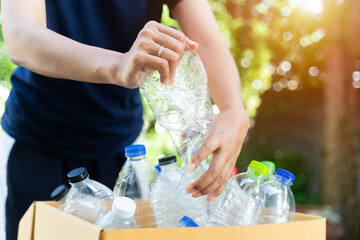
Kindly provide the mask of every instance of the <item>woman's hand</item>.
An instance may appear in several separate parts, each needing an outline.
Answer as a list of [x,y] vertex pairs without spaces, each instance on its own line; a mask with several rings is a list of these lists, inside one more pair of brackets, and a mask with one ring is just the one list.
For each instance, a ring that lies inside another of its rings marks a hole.
[[[110,70],[113,83],[128,88],[136,88],[140,86],[143,74],[151,71],[158,70],[161,76],[160,81],[165,85],[173,83],[176,70],[176,68],[179,64],[184,52],[186,42],[193,49],[198,49],[198,44],[190,40],[181,32],[173,28],[161,24],[154,21],[149,21],[139,33],[130,51],[122,55],[120,61],[119,65]],[[164,46],[163,50],[159,49]]]
[[213,157],[209,169],[196,181],[190,184],[187,188],[187,192],[192,194],[193,197],[209,194],[208,201],[211,201],[221,194],[225,187],[235,164],[248,130],[249,128],[249,119],[244,109],[240,111],[232,111],[230,110],[222,112],[221,114],[214,117],[214,127],[202,146],[193,156],[188,166],[188,171],[192,172],[199,166],[201,162],[213,153]]

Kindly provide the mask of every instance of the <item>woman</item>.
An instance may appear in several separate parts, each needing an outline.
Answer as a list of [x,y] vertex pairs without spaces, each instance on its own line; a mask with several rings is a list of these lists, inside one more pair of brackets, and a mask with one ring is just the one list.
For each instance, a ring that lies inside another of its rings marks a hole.
[[[3,162],[7,162],[7,175],[6,226],[7,240],[16,240],[18,222],[32,201],[48,199],[49,194],[54,187],[65,182],[66,172],[81,165],[87,167],[92,178],[112,187],[117,174],[124,162],[123,148],[135,141],[142,127],[142,107],[138,91],[140,71],[160,70],[162,84],[172,84],[176,68],[184,51],[185,43],[197,50],[208,73],[210,95],[222,113],[214,118],[214,128],[202,146],[192,158],[188,170],[193,171],[209,154],[213,154],[213,160],[208,171],[197,181],[189,185],[187,191],[195,197],[207,194],[209,202],[222,192],[234,166],[249,126],[249,122],[242,101],[239,75],[235,64],[221,36],[214,17],[206,0],[111,0],[107,1],[93,0],[2,0],[2,18],[4,35],[10,58],[18,66],[11,78],[13,86],[2,121],[2,126],[6,133],[2,137]],[[177,19],[184,33],[159,23],[163,3],[168,3],[173,17]]]

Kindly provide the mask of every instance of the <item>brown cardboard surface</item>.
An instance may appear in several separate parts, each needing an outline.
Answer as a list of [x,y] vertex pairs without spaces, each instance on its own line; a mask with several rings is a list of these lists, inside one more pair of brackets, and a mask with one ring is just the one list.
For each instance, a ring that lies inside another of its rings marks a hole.
[[37,202],[36,206],[34,234],[34,240],[99,240],[100,233],[102,229],[94,225],[76,217],[59,210],[42,202]]
[[20,223],[18,240],[110,240],[129,239],[133,240],[160,239],[172,240],[170,239],[201,240],[235,239],[246,240],[326,240],[326,226],[325,218],[318,217],[297,213],[294,221],[290,223],[274,224],[269,224],[253,226],[223,227],[189,228],[148,228],[140,229],[110,230],[102,231],[102,229],[92,224],[59,210],[55,208],[53,203],[47,202],[38,202],[30,207],[24,216]]
[[136,210],[135,215],[134,217],[139,228],[156,228],[157,226],[155,223],[155,219],[151,204],[150,202],[146,201],[139,200],[135,200],[136,206]]
[[296,220],[290,223],[274,224],[270,224],[254,226],[228,227],[217,227],[195,228],[187,228],[185,232],[183,228],[155,229],[139,229],[117,230],[108,230],[103,232],[101,236],[101,240],[106,240],[129,239],[135,240],[166,239],[178,240],[183,239],[190,240],[194,239],[195,240],[221,240],[233,239],[244,240],[326,240],[325,220],[326,219],[302,214],[296,214]]
[[33,238],[34,221],[35,213],[35,203],[33,203],[25,213],[21,220],[20,219],[18,230],[18,240],[32,240]]

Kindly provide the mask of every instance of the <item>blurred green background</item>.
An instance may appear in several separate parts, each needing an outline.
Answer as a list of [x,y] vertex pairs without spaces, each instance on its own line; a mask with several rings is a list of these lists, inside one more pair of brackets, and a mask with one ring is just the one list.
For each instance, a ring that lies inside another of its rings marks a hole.
[[[293,188],[298,210],[328,217],[328,239],[356,239],[359,233],[359,137],[358,105],[360,82],[360,22],[359,17],[360,7],[359,0],[209,0],[222,34],[236,62],[241,76],[243,100],[251,120],[251,128],[245,142],[237,163],[239,172],[244,171],[251,159],[275,161],[277,167],[288,169],[297,176]],[[175,150],[165,129],[156,124],[148,105],[144,101],[144,125],[142,136],[149,152],[148,158],[155,162],[160,156],[174,154]],[[8,59],[0,25],[0,117],[4,110],[4,104],[11,88],[9,77],[15,66]],[[166,25],[179,27],[176,21],[170,18],[168,8],[164,5],[162,21]],[[332,186],[333,178],[337,184]]]

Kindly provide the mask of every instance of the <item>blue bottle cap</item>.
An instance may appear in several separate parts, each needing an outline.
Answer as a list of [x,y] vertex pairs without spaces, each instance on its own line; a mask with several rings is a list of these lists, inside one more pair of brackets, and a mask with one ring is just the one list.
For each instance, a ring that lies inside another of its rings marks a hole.
[[160,165],[156,165],[155,167],[158,172],[161,172],[161,168]]
[[144,155],[146,154],[146,149],[144,145],[130,145],[126,147],[125,148],[125,156],[128,157],[134,157]]
[[295,179],[295,175],[288,171],[280,168],[278,169],[277,170],[275,174],[277,176],[279,176],[285,179],[292,184],[293,183]]
[[184,216],[179,222],[183,223],[186,227],[199,227],[199,225],[189,217],[188,216]]

